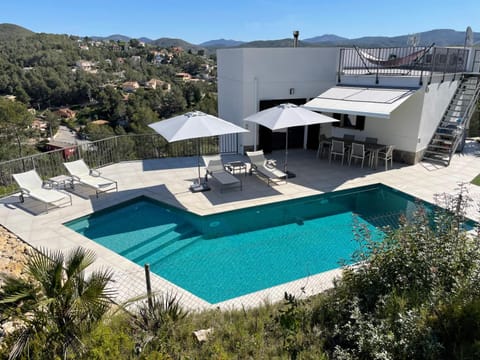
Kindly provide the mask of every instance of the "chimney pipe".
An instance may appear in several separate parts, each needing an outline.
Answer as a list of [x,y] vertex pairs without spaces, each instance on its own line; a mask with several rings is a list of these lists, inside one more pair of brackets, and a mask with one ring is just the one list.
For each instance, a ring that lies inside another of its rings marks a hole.
[[294,39],[293,47],[296,48],[298,46],[298,42],[299,32],[300,31],[297,30],[293,31],[293,35]]

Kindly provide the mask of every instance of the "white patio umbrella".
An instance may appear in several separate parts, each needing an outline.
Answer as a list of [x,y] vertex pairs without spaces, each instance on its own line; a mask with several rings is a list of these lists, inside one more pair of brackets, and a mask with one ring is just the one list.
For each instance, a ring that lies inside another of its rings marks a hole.
[[256,113],[245,118],[244,120],[264,126],[274,131],[276,130],[287,129],[286,134],[285,164],[284,170],[287,174],[288,150],[288,128],[291,127],[327,123],[337,122],[338,120],[329,117],[290,103],[285,103]]
[[198,183],[192,185],[190,189],[195,192],[202,191],[209,189],[205,185],[201,183],[200,166],[200,143],[198,139],[205,137],[209,137],[228,134],[248,132],[248,130],[214,116],[198,111],[190,112],[164,120],[147,125],[165,138],[168,142],[172,142],[191,139],[197,139],[198,172]]

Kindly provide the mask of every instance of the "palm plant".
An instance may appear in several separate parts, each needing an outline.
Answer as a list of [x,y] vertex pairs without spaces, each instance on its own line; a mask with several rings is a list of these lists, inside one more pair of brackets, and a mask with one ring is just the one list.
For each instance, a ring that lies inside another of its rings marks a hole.
[[[65,256],[62,252],[43,250],[32,254],[27,263],[27,269],[28,279],[19,279],[11,277],[6,278],[0,294],[0,312],[4,312],[3,319],[16,320],[20,325],[15,335],[15,340],[10,350],[9,359],[15,359],[30,352],[43,352],[43,358],[66,358],[68,351],[82,352],[83,348],[81,337],[90,330],[110,308],[113,292],[108,287],[112,277],[111,271],[105,270],[92,271],[87,278],[85,271],[95,260],[95,252],[78,247]],[[40,341],[42,349],[35,349]]]

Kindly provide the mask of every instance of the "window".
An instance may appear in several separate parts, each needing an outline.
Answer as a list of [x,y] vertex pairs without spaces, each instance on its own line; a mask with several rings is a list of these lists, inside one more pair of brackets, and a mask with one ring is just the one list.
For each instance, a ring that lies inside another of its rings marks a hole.
[[331,116],[335,119],[339,120],[341,121],[332,123],[333,125],[334,126],[343,128],[347,128],[359,130],[364,130],[365,124],[365,116],[359,115],[342,114],[338,113],[335,113]]

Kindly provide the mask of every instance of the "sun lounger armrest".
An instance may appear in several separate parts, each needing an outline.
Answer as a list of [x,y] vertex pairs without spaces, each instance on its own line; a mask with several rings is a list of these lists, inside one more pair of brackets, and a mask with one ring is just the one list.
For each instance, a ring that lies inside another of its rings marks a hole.
[[20,187],[20,189],[21,193],[29,195],[27,194],[30,194],[30,190],[29,190],[25,188]]
[[71,177],[73,182],[74,181],[80,182],[80,177],[76,176],[78,175],[73,175],[72,173]]

